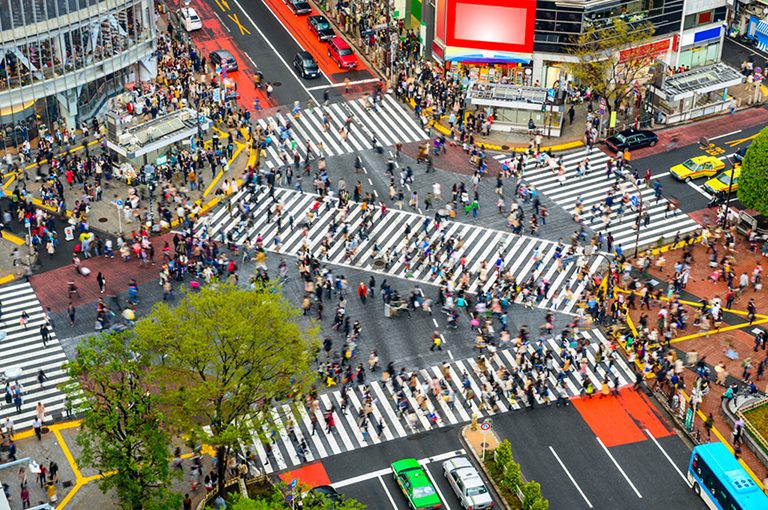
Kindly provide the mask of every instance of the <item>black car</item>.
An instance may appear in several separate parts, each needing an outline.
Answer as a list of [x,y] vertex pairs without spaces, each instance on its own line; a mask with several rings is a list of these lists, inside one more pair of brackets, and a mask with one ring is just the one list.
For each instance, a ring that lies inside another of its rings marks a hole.
[[328,21],[323,15],[314,15],[307,18],[310,29],[317,37],[319,40],[324,42],[333,38],[335,34]]
[[751,144],[751,142],[746,145],[738,149],[734,155],[734,159],[738,162],[741,163],[746,155],[748,149]]
[[639,148],[648,146],[652,147],[656,145],[658,141],[658,136],[651,131],[643,130],[628,129],[618,133],[615,135],[606,139],[605,142],[608,148],[615,152],[627,150],[633,150]]
[[332,508],[342,502],[342,497],[331,485],[322,485],[311,489],[302,502],[302,508]]
[[303,0],[284,0],[293,13],[297,15],[306,15],[312,13],[312,8],[309,3]]
[[306,79],[316,78],[320,76],[320,71],[317,64],[310,53],[306,51],[300,51],[295,56],[293,60],[293,64],[301,76]]
[[238,69],[238,63],[230,51],[226,50],[215,50],[210,53],[209,58],[210,63],[214,66],[219,65],[228,72],[237,71]]

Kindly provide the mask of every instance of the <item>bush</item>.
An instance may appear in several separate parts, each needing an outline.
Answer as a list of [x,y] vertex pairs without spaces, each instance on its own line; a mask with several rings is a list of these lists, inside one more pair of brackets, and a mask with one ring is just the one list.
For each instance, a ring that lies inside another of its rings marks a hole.
[[747,208],[756,210],[763,214],[768,214],[768,162],[768,128],[764,128],[752,142],[743,160],[741,174],[738,181],[739,187],[737,193],[739,201]]
[[[548,510],[549,506],[548,500],[544,499],[541,493],[540,483],[533,481],[524,484],[520,465],[514,461],[511,445],[508,440],[503,440],[494,451],[493,459],[486,462],[489,474],[500,489],[501,495],[511,507],[526,510]],[[523,495],[523,499],[519,502],[518,493],[518,487]]]

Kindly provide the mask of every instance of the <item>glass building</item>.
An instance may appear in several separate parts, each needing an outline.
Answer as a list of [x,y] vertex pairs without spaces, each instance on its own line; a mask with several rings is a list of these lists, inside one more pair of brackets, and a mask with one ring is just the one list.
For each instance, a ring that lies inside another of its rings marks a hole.
[[153,0],[0,0],[0,147],[17,145],[25,139],[37,136],[39,131],[59,127],[72,129],[103,111],[109,98],[131,81],[148,79],[156,75],[155,42],[156,32]]

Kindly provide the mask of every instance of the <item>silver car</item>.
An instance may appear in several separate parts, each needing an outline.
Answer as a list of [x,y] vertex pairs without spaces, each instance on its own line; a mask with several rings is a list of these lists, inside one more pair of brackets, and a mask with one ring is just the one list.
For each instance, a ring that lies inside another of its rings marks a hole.
[[466,457],[456,457],[443,463],[444,474],[450,485],[460,501],[463,509],[481,510],[493,508],[494,504],[492,497],[483,480],[476,469]]

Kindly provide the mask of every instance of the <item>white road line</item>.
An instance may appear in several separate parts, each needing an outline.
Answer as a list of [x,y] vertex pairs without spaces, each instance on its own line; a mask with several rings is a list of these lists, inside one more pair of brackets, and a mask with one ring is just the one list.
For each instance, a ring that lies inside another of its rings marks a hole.
[[379,78],[373,78],[367,79],[362,80],[352,81],[347,84],[343,83],[331,83],[328,85],[315,86],[307,89],[313,91],[316,90],[321,90],[329,88],[339,87],[343,87],[346,85],[353,85],[371,83],[379,81]]
[[424,469],[428,477],[432,483],[438,495],[443,503],[443,507],[447,510],[452,510],[448,503],[447,499],[445,497],[442,493],[434,477],[428,467],[428,466],[424,465]]
[[254,67],[258,69],[258,67],[254,61],[248,53],[245,53],[245,54],[248,59],[252,64]]
[[742,129],[734,131],[725,134],[719,135],[715,137],[708,138],[709,141],[717,140],[725,137],[737,134],[743,131]]
[[703,189],[698,185],[691,181],[686,184],[689,186],[699,193],[706,197],[706,198],[711,199],[712,195]]
[[377,477],[381,485],[385,492],[390,503],[395,510],[399,509],[398,508],[391,494],[384,483],[383,479],[381,477]]
[[231,33],[231,29],[225,24],[218,14],[214,11],[214,14],[220,22],[227,30],[227,31]]
[[[250,15],[243,7],[238,0],[234,0],[234,2],[243,13],[244,15],[266,43],[275,54],[289,71],[289,72],[306,92],[310,99],[313,98],[312,94],[303,82],[296,77],[292,67],[287,63],[279,52],[254,21]],[[282,24],[270,9],[270,13]],[[293,37],[293,35],[286,28],[286,32]],[[265,2],[265,6],[268,10],[269,8]],[[297,43],[300,48],[301,45]],[[283,26],[285,30],[284,24]]]
[[454,356],[450,350],[447,351],[450,358],[452,361],[454,358]]
[[563,469],[570,480],[577,489],[589,508],[593,508],[593,506],[573,477],[558,455],[555,451],[552,446],[549,446],[550,451]]
[[[352,485],[375,478],[387,475],[392,473],[391,468],[389,467],[366,473],[353,477],[336,482],[332,482],[331,485],[337,489]],[[424,466],[431,463],[440,462],[458,456],[465,455],[466,451],[463,449],[458,449],[429,457],[418,459],[418,463]]]
[[674,462],[668,454],[662,447],[655,437],[654,437],[650,431],[646,428],[644,429],[646,433],[651,439],[654,443],[659,449],[667,460],[668,460],[675,470],[684,481],[686,485],[687,485],[690,489],[691,485],[688,479]]
[[642,496],[636,487],[616,460],[609,451],[608,449],[600,439],[600,438],[596,436],[597,441],[611,460],[616,467],[639,498],[642,498]]

